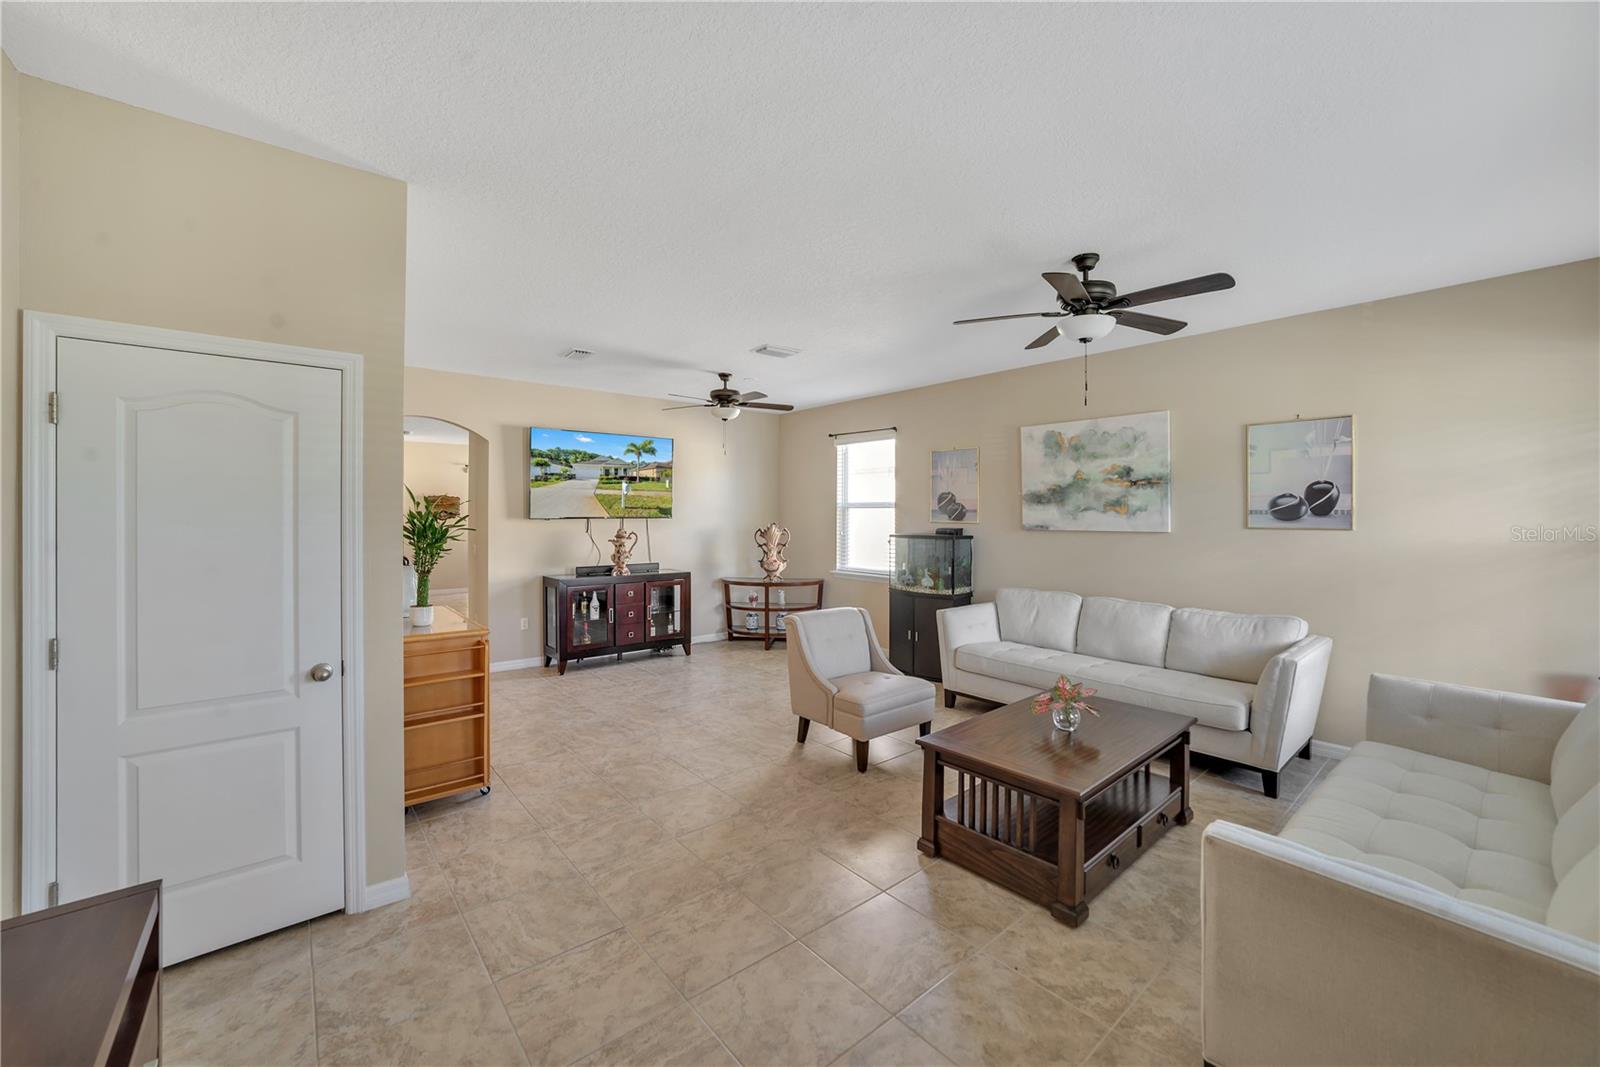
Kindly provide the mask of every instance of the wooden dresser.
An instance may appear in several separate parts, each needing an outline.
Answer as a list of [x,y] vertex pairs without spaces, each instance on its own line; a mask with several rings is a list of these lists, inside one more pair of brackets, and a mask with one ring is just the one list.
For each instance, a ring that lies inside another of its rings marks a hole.
[[155,881],[9,919],[0,924],[0,954],[5,958],[0,985],[0,1063],[20,1065],[72,1064],[140,1067],[160,1058],[160,881]]
[[435,606],[433,626],[415,628],[407,619],[404,632],[404,805],[410,805],[474,789],[488,791],[490,780],[489,630],[448,607]]
[[544,655],[546,668],[554,661],[563,675],[569,661],[614,654],[619,661],[624,653],[646,650],[659,651],[681,645],[685,655],[691,654],[691,576],[689,572],[663,570],[658,572],[599,576],[548,575],[544,577]]

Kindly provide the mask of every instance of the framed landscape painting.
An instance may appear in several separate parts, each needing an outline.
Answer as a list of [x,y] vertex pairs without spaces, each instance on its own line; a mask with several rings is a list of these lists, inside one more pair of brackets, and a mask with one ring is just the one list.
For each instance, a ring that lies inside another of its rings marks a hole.
[[1297,529],[1352,530],[1354,523],[1354,416],[1344,416],[1255,424],[1247,426],[1247,527],[1258,529]]
[[1121,532],[1171,532],[1171,476],[1169,412],[1162,411],[1031,426],[1021,428],[1022,527],[1032,530]]
[[979,523],[979,452],[977,448],[947,450],[935,450],[932,454],[931,495],[932,504],[930,520],[935,523]]

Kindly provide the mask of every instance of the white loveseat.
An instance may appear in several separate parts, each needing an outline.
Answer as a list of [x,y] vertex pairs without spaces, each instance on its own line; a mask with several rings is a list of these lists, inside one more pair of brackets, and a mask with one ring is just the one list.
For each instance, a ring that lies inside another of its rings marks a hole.
[[1329,638],[1310,634],[1307,622],[1294,616],[1240,614],[1049,591],[1001,588],[993,602],[940,610],[938,624],[946,708],[959,694],[1003,703],[1018,700],[1052,685],[1062,674],[1096,688],[1102,696],[1196,717],[1190,743],[1193,750],[1261,771],[1266,795],[1276,797],[1278,772],[1296,753],[1308,757],[1333,643]]
[[1600,707],[1379,675],[1369,685],[1367,734],[1313,789],[1277,837],[1221,821],[1208,826],[1202,839],[1203,1038],[1205,1059],[1219,1067],[1268,1064],[1597,1064],[1600,1056]]

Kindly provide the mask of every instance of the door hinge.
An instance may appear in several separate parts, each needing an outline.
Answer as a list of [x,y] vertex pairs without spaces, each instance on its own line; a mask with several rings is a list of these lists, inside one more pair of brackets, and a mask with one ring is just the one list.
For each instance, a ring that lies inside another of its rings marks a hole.
[[48,669],[53,671],[57,669],[59,664],[59,638],[51,638],[48,643],[47,660]]
[[52,880],[47,889],[47,906],[52,907],[58,906],[60,899],[60,888],[58,882]]
[[51,424],[58,424],[59,420],[59,412],[60,408],[58,392],[52,391],[48,393],[47,402],[47,410],[48,422]]
[[341,659],[340,666],[340,674],[342,678],[345,674],[345,662]]

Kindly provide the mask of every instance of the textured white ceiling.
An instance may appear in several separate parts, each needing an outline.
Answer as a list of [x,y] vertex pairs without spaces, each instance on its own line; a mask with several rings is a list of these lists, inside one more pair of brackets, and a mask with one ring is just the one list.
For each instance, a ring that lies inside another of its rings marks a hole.
[[446,444],[466,446],[469,442],[467,430],[455,424],[430,417],[408,415],[404,417],[403,430],[406,443]]
[[[720,368],[784,401],[808,405],[1074,355],[1067,343],[1024,353],[1040,322],[951,327],[952,318],[1051,308],[1040,274],[1089,249],[1124,291],[1217,270],[1235,273],[1238,289],[1147,308],[1210,330],[1585,258],[1600,253],[1596,5],[474,4],[4,4],[4,46],[21,71],[410,182],[406,359],[417,365],[642,393],[705,392]],[[747,352],[763,341],[800,348],[803,356],[780,364]],[[1155,340],[1121,328],[1101,348]],[[598,353],[583,365],[557,359],[574,345]]]

